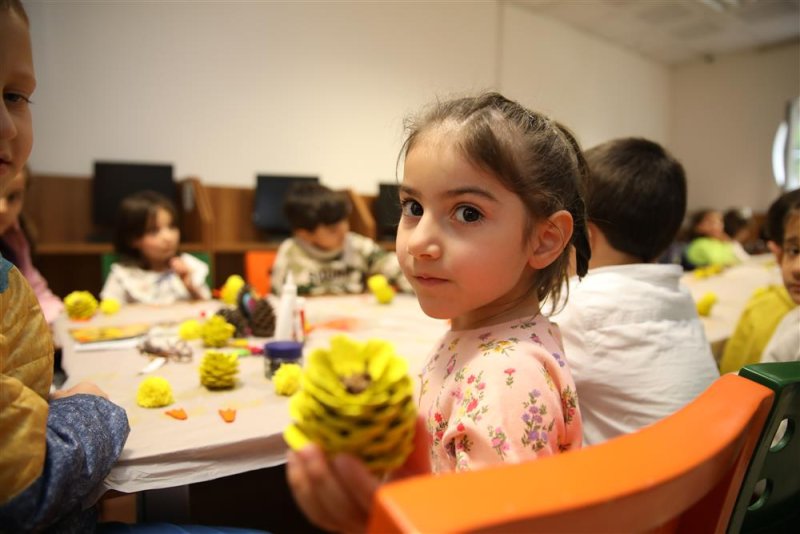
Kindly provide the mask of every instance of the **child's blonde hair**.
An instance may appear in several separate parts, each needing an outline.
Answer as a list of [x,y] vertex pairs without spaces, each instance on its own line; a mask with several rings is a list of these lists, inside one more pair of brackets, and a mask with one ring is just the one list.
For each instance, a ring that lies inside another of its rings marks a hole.
[[[545,219],[557,211],[566,210],[572,215],[574,228],[570,243],[575,246],[577,274],[581,277],[586,274],[591,253],[586,228],[586,212],[580,189],[588,170],[579,146],[573,135],[564,126],[497,93],[486,93],[478,96],[438,102],[419,116],[406,120],[407,138],[401,150],[398,162],[410,151],[423,134],[444,123],[455,123],[453,138],[447,140],[466,158],[477,166],[494,174],[507,189],[518,195],[526,207],[529,215],[524,234],[525,238],[529,237],[535,223]],[[540,303],[550,298],[553,304],[562,302],[561,291],[563,283],[568,277],[570,250],[569,245],[553,263],[536,273],[533,287]]]
[[15,13],[24,21],[26,25],[29,25],[29,20],[26,12],[20,0],[0,0],[0,12],[5,11],[10,11]]

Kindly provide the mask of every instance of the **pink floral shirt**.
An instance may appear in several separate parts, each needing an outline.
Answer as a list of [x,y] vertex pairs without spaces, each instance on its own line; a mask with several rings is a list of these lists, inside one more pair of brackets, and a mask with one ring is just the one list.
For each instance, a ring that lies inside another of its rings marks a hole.
[[540,314],[474,330],[448,332],[428,360],[421,374],[420,413],[426,417],[428,429],[432,437],[431,457],[433,472],[471,470],[502,462],[518,462],[581,447],[582,427],[575,386],[566,361],[558,328]]

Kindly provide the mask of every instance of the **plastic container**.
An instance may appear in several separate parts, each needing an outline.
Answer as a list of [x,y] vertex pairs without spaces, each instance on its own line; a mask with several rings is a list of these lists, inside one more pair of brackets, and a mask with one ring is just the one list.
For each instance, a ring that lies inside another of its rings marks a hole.
[[273,341],[264,344],[265,364],[265,376],[270,379],[278,368],[285,363],[301,363],[303,343],[292,341]]

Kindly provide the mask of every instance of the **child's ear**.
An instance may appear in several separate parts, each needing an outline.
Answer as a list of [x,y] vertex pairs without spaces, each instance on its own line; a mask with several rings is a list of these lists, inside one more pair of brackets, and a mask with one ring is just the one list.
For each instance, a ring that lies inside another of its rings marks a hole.
[[559,210],[551,215],[545,220],[538,222],[535,226],[530,239],[531,248],[528,264],[535,269],[542,269],[548,266],[561,255],[565,247],[569,245],[573,230],[573,217],[567,210]]

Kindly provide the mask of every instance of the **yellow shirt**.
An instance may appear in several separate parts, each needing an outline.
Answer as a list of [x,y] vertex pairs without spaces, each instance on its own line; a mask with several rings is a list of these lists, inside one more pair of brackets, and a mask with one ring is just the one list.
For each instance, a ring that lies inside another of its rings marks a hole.
[[795,305],[784,286],[771,285],[756,290],[747,303],[733,334],[726,344],[720,363],[720,373],[738,372],[741,367],[759,362],[763,351],[784,315],[793,309]]
[[0,505],[4,504],[23,490],[42,474],[46,449],[46,428],[48,413],[48,399],[53,370],[53,347],[50,332],[35,296],[20,272],[0,256]]

